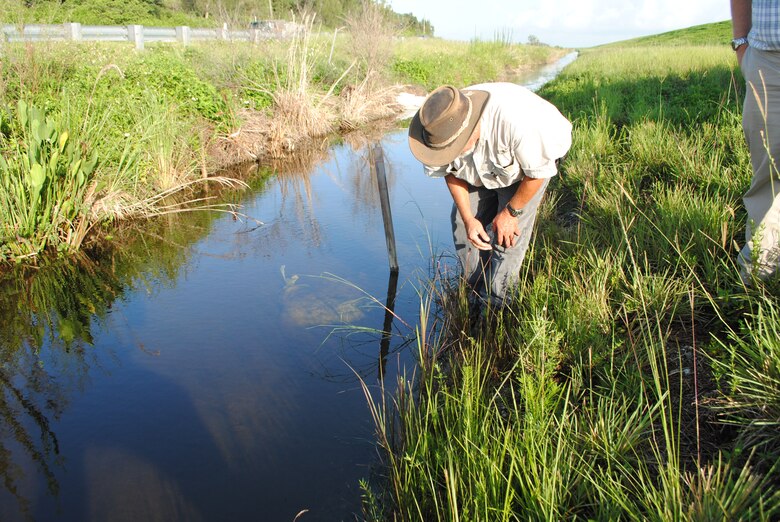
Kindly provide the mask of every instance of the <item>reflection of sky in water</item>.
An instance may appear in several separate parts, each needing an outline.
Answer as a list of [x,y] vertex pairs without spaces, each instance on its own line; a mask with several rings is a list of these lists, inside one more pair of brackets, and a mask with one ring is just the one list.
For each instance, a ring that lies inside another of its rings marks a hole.
[[[60,489],[56,499],[46,494],[46,485],[27,478],[19,484],[36,518],[51,520],[59,508],[64,520],[149,519],[226,520],[292,520],[300,510],[309,509],[308,520],[337,520],[359,511],[358,479],[366,477],[375,455],[373,429],[357,373],[371,386],[377,385],[380,334],[343,330],[332,334],[332,327],[317,326],[317,306],[332,307],[355,301],[361,306],[356,325],[376,330],[382,329],[389,269],[381,212],[365,149],[336,146],[331,157],[306,176],[280,176],[270,182],[264,192],[244,202],[243,213],[266,224],[221,217],[207,237],[190,247],[192,252],[175,281],[137,289],[115,304],[104,325],[95,329],[89,371],[79,391],[73,391],[60,418],[52,420],[51,428],[57,435],[61,460],[53,469]],[[397,131],[383,140],[401,277],[395,312],[411,326],[416,323],[418,280],[426,274],[432,244],[437,252],[450,247],[448,215],[451,203],[444,183],[424,177],[421,167],[408,156],[405,131]],[[388,385],[394,384],[399,362],[411,361],[408,351],[393,355],[411,331],[396,320],[388,367]],[[14,500],[0,493],[0,518],[15,521]],[[43,350],[44,365],[52,364],[62,353]],[[281,266],[300,288],[290,293]],[[20,460],[33,476],[34,464]]]
[[[309,509],[303,520],[341,520],[359,512],[358,480],[368,476],[375,456],[374,431],[357,374],[373,388],[378,384],[380,333],[383,323],[389,272],[386,241],[374,174],[370,170],[367,149],[343,144],[308,174],[276,176],[259,195],[249,195],[241,212],[253,219],[216,219],[208,236],[187,248],[190,252],[174,281],[140,285],[114,303],[104,322],[92,328],[93,341],[77,359],[57,349],[41,350],[40,397],[56,392],[59,406],[47,422],[59,448],[45,455],[56,486],[48,487],[29,451],[11,444],[19,470],[16,484],[36,520],[292,520],[299,511]],[[403,348],[418,320],[420,281],[427,277],[432,257],[452,252],[449,218],[452,203],[444,181],[426,178],[408,150],[405,129],[386,135],[383,145],[400,270],[392,339],[387,370],[387,386],[393,385],[400,366],[412,364],[411,347]],[[344,303],[360,303],[360,314],[348,316],[369,332],[315,325]],[[18,502],[0,488],[0,520],[19,520]],[[290,292],[290,277],[301,287]]]
[[578,54],[576,51],[568,54],[553,64],[548,65],[537,71],[531,71],[517,81],[532,91],[538,91],[543,85],[556,77],[564,68],[575,60]]

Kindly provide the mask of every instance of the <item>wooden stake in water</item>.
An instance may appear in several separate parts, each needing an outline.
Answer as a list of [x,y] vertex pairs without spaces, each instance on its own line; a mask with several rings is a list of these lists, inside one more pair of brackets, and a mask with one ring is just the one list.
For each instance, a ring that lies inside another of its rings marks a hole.
[[393,225],[384,163],[383,152],[380,145],[374,144],[371,149],[378,186],[382,212],[389,259],[390,271],[398,271],[398,265]]

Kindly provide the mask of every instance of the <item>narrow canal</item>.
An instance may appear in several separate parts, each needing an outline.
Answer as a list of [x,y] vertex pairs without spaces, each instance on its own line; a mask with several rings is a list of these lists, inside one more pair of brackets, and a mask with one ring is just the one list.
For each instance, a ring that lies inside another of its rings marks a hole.
[[[434,262],[451,263],[450,198],[443,181],[426,178],[408,150],[405,130],[359,145],[343,143],[282,169],[243,196],[241,215],[204,213],[160,220],[142,232],[118,232],[100,260],[71,262],[13,274],[0,286],[0,471],[5,486],[0,488],[0,520],[134,521],[179,520],[334,521],[360,519],[360,480],[369,477],[376,457],[374,430],[360,381],[376,390],[382,382],[391,389],[400,373],[414,368],[414,329],[419,311],[419,294]],[[380,146],[384,155],[399,265],[397,287],[390,278],[387,246],[371,151]],[[388,322],[385,305],[392,302],[396,318]]]

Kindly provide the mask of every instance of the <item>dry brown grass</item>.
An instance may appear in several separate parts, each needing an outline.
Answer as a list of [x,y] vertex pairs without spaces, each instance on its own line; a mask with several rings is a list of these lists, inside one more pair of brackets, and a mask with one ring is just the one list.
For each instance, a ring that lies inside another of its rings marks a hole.
[[368,0],[362,0],[359,9],[346,19],[346,25],[350,38],[350,55],[358,58],[360,69],[367,79],[385,69],[393,53],[393,43],[396,32],[387,17],[387,12],[384,6],[380,3]]
[[371,89],[371,81],[367,79],[357,85],[344,88],[339,96],[328,96],[321,98],[305,93],[285,91],[273,94],[274,104],[271,115],[259,111],[244,110],[237,114],[242,123],[239,129],[229,135],[220,137],[210,144],[207,155],[211,163],[218,168],[246,161],[255,161],[263,157],[283,158],[308,146],[311,141],[338,131],[346,132],[365,127],[369,123],[394,117],[400,111],[395,101],[400,88],[394,85]]
[[306,92],[282,91],[274,95],[274,114],[268,134],[268,152],[274,156],[283,155],[296,149],[297,144],[309,138],[323,136],[333,131],[336,118],[329,104],[318,102],[314,96]]
[[[251,110],[240,111],[237,115],[242,124],[235,132],[213,141],[207,154],[218,167],[258,159],[262,157],[283,158],[308,146],[312,139],[328,135],[337,131],[349,131],[362,127],[370,122],[396,115],[398,110],[395,101],[399,88],[384,84],[379,73],[391,55],[393,33],[381,7],[366,1],[358,13],[347,22],[357,58],[324,94],[310,84],[317,59],[326,60],[327,49],[320,48],[318,41],[312,38],[314,15],[303,14],[299,32],[291,41],[283,64],[277,64],[277,71],[284,69],[285,74],[277,73],[277,85],[273,91],[257,86],[256,88],[273,99],[273,107],[268,113]],[[353,83],[343,88],[338,96],[334,95],[337,86],[351,75]]]
[[214,183],[221,187],[231,189],[248,188],[247,184],[243,181],[227,177],[213,176],[203,179],[197,179],[181,183],[144,199],[139,199],[120,189],[111,189],[102,191],[90,197],[90,222],[95,223],[101,222],[108,218],[123,220],[140,217],[146,218],[174,213],[193,211],[212,210],[229,212],[234,213],[236,209],[234,205],[227,203],[214,203],[215,196],[197,196],[197,187],[209,183]]
[[343,131],[350,131],[364,126],[370,122],[391,117],[398,113],[396,98],[400,91],[400,86],[388,86],[378,87],[371,74],[358,84],[343,89],[336,104],[339,115],[339,129]]

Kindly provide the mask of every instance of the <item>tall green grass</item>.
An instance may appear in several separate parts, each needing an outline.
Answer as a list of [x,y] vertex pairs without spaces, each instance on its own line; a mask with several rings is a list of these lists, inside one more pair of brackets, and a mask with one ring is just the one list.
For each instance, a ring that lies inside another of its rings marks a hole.
[[[226,182],[218,177],[204,179],[203,172],[211,169],[204,153],[212,132],[232,127],[232,113],[215,86],[197,78],[194,66],[172,47],[140,55],[124,53],[119,46],[44,44],[37,46],[6,46],[0,77],[0,106],[4,122],[0,127],[0,166],[3,221],[0,260],[35,260],[48,251],[67,253],[79,250],[93,227],[132,217],[143,217],[177,209],[200,196],[190,189],[203,181]],[[190,192],[176,203],[169,196]]]
[[745,229],[741,196],[749,184],[751,171],[739,120],[743,89],[732,52],[725,46],[687,46],[601,47],[586,52],[541,92],[574,121],[574,144],[542,207],[535,240],[510,306],[476,331],[464,300],[466,290],[453,281],[432,281],[420,321],[420,375],[402,380],[400,393],[371,400],[387,478],[364,484],[370,520],[772,520],[780,515],[778,410],[776,285],[770,282],[746,289],[734,261]]
[[512,45],[500,39],[491,41],[475,40],[468,42],[454,42],[437,39],[411,39],[398,42],[395,46],[393,58],[391,62],[392,78],[397,83],[418,85],[431,90],[443,84],[463,86],[489,81],[510,80],[518,70],[547,63],[564,54],[565,50],[546,46]]

